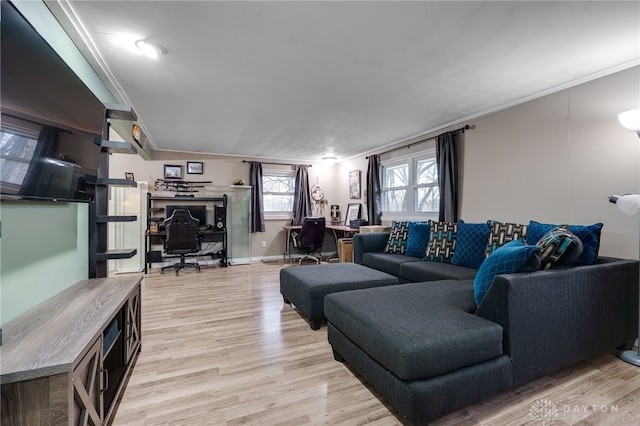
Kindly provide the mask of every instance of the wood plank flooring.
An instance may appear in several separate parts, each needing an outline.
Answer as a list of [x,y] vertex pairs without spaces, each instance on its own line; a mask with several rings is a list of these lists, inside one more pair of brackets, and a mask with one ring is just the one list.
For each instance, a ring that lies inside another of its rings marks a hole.
[[[306,321],[289,305],[284,305],[279,290],[279,272],[284,264],[255,262],[250,265],[203,267],[201,273],[184,269],[178,277],[170,271],[162,275],[154,269],[145,277],[142,289],[142,348],[112,425],[401,425],[395,412],[345,365],[334,361],[326,336],[326,326],[313,332]],[[640,425],[640,369],[622,362],[611,352],[586,361],[550,376],[544,377],[434,421],[438,425]]]

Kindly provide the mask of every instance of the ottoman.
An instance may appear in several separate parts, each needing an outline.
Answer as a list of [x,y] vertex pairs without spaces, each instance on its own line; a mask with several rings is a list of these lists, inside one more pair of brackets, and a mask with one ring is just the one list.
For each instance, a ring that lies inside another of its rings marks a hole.
[[309,319],[310,327],[314,330],[319,329],[324,318],[324,297],[328,294],[337,292],[398,284],[398,279],[394,276],[356,263],[336,263],[307,266],[287,267],[280,270],[280,291],[285,302],[296,306],[301,313]]

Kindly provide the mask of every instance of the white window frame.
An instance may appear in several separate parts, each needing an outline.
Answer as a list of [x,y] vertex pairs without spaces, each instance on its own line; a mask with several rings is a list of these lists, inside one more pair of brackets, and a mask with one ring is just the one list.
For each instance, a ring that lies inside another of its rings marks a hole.
[[[272,211],[264,210],[264,220],[289,220],[293,218],[293,211]],[[291,170],[273,169],[267,169],[262,172],[263,180],[265,176],[284,176],[291,177],[295,181],[295,171]],[[288,192],[284,193],[278,192],[269,192],[264,190],[264,183],[263,186],[263,196],[272,194],[275,195],[290,195],[294,196],[294,192]]]
[[[424,160],[435,159],[435,148],[431,148],[426,150],[382,161],[380,165],[380,170],[382,197],[382,218],[384,221],[419,220],[438,220],[439,215],[439,211],[427,212],[416,211],[415,202],[415,195],[418,189],[428,187],[438,187],[438,182],[426,184],[417,184],[417,162]],[[385,168],[398,166],[400,165],[408,165],[408,186],[394,187],[395,190],[400,189],[406,190],[406,211],[398,212],[385,211],[385,207],[384,203],[385,197],[385,192],[392,188],[385,188]]]

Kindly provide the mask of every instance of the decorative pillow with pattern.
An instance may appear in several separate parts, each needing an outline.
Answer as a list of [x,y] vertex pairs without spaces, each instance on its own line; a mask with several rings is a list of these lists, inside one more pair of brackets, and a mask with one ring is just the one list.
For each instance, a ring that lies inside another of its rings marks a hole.
[[[603,225],[602,223],[596,223],[589,225],[564,225],[572,233],[583,243],[583,251],[579,258],[574,263],[575,266],[594,264],[598,256],[599,250],[601,232]],[[527,240],[528,244],[535,244],[541,239],[544,234],[552,229],[563,225],[547,224],[539,223],[535,221],[530,221],[527,233]]]
[[383,253],[400,254],[405,254],[408,237],[410,221],[393,221],[388,241]]
[[429,223],[419,222],[412,222],[409,226],[408,237],[405,254],[408,256],[423,258],[426,252],[426,248],[429,242],[430,234],[430,227]]
[[485,253],[485,258],[489,256],[493,251],[511,241],[519,239],[526,239],[528,225],[512,223],[506,223],[489,220],[487,223],[491,231]]
[[458,221],[456,248],[455,253],[451,260],[451,264],[475,268],[479,268],[485,258],[485,251],[490,233],[490,229],[486,222],[478,223],[466,223],[462,219]]
[[564,227],[556,227],[547,232],[536,244],[541,248],[540,259],[542,269],[548,269],[553,266],[570,266],[574,264],[582,254],[583,250],[583,245],[580,239]]
[[430,230],[429,244],[427,246],[425,260],[450,263],[453,256],[454,256],[456,247],[457,223],[442,222],[430,221],[429,220]]

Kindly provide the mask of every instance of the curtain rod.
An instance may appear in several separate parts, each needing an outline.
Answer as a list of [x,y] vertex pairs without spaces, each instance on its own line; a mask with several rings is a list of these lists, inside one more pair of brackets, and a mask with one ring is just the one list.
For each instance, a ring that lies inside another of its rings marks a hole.
[[[295,166],[299,164],[282,163],[266,162],[259,161],[255,161],[262,164],[279,165]],[[243,160],[243,163],[251,163],[251,161],[245,160]],[[308,167],[312,167],[312,165],[307,165]]]
[[[389,153],[398,150],[403,149],[407,149],[417,144],[419,144],[436,138],[438,136],[433,136],[419,141],[413,142],[409,144],[391,149],[374,155],[381,155]],[[451,131],[453,132],[457,131],[461,131],[464,133],[465,130],[474,129],[476,125],[465,125],[464,127],[457,129]],[[367,159],[371,156],[366,156],[365,159]],[[449,132],[444,132],[447,133]]]

